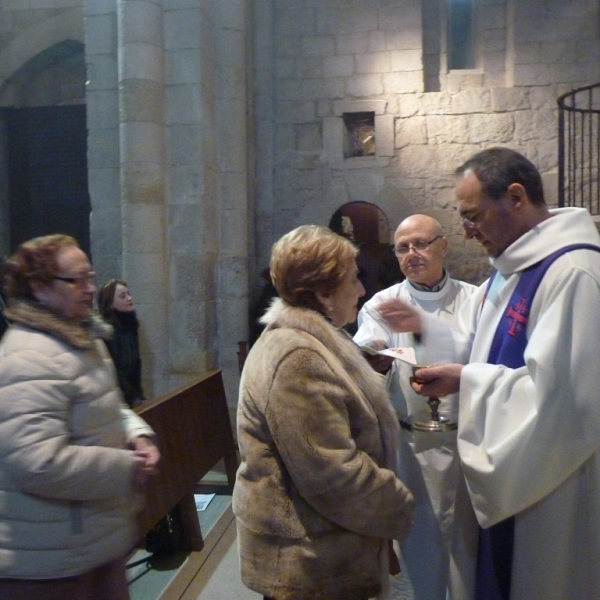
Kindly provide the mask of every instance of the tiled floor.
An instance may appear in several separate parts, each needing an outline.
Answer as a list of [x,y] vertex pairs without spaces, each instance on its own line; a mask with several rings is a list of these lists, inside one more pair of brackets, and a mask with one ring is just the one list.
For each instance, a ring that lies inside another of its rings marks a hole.
[[235,522],[232,521],[200,572],[189,585],[181,600],[262,600],[262,596],[250,590],[243,585],[240,578],[235,531]]

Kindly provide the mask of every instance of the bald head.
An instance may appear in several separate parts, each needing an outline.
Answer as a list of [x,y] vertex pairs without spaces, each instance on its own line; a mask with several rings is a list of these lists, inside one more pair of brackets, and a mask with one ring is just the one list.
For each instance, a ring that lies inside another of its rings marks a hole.
[[[416,283],[430,287],[437,285],[442,279],[444,275],[443,260],[447,253],[447,240],[444,235],[440,223],[432,217],[421,214],[415,214],[402,221],[396,230],[394,237],[394,241],[397,257],[402,271],[408,279]],[[432,242],[422,250],[416,249],[414,245],[420,242]],[[399,249],[409,250],[404,252],[398,252]]]
[[431,237],[442,236],[443,232],[441,225],[437,220],[427,215],[421,214],[416,214],[408,217],[401,222],[398,226],[395,233],[395,238],[400,235],[417,231],[426,235],[431,235]]

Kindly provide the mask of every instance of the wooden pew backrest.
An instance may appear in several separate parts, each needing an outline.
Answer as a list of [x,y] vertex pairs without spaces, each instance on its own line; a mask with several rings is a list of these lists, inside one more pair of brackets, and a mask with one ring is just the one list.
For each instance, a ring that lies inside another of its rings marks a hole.
[[179,505],[189,543],[189,550],[201,549],[202,542],[193,495],[195,486],[220,460],[224,459],[228,483],[227,494],[232,492],[238,462],[223,384],[221,372],[216,369],[187,384],[139,407],[136,411],[155,431],[161,455],[160,473],[149,482],[145,490],[145,507],[138,520],[140,535],[144,535],[171,509]]

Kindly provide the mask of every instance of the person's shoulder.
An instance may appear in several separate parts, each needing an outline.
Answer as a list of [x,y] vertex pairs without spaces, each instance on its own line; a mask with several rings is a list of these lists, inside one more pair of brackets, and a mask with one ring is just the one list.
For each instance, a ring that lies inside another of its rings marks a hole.
[[478,289],[479,286],[465,281],[452,278],[448,280],[452,283],[451,284],[460,289],[469,292],[473,292]]
[[265,331],[251,348],[244,365],[244,378],[246,382],[272,381],[281,377],[295,377],[315,369],[314,365],[325,364],[327,355],[326,348],[320,340],[305,330],[286,327],[284,328],[275,328]]
[[59,378],[72,378],[78,375],[80,368],[75,356],[79,351],[73,348],[63,341],[45,332],[35,330],[18,324],[14,324],[9,327],[2,340],[2,351],[1,362],[4,368],[20,372],[21,376],[40,377],[45,372]]
[[289,353],[294,350],[319,348],[321,345],[317,338],[309,332],[301,328],[289,327],[277,327],[269,330],[263,333],[251,351],[256,348],[254,354],[258,353],[272,356],[277,355],[282,356]]
[[52,336],[39,330],[31,328],[25,325],[14,323],[9,327],[3,340],[4,355],[25,350],[31,350],[44,353],[51,349],[59,352],[59,347],[64,345]]
[[553,277],[569,277],[573,274],[578,273],[582,275],[588,276],[600,283],[600,244],[597,250],[591,247],[575,247],[564,252],[554,259],[548,268],[548,273]]
[[3,358],[8,358],[13,355],[25,355],[31,358],[38,357],[40,361],[47,359],[59,366],[76,360],[77,355],[85,356],[90,349],[95,347],[95,341],[90,348],[77,348],[52,333],[31,328],[14,322],[8,329],[2,340]]
[[405,281],[395,284],[378,292],[372,296],[373,297],[364,304],[366,305],[373,306],[393,298],[399,297],[403,295],[403,291],[406,287],[406,279]]

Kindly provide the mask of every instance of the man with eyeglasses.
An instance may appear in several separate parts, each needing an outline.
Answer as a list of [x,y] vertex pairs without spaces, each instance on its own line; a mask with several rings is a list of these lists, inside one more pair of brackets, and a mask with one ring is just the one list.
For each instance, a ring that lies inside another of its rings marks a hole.
[[[461,480],[456,444],[456,432],[432,433],[413,431],[413,423],[423,417],[427,409],[427,403],[411,389],[410,380],[412,373],[409,365],[385,356],[379,355],[368,360],[377,371],[389,370],[388,376],[391,398],[401,423],[401,435],[398,447],[401,479],[414,493],[416,504],[412,533],[401,547],[404,569],[395,584],[413,588],[415,600],[445,600],[451,556],[453,562],[462,560],[452,548],[453,516],[457,487]],[[400,223],[394,235],[394,251],[406,280],[378,293],[362,307],[358,319],[359,328],[354,338],[356,343],[376,349],[419,346],[412,334],[395,332],[380,314],[378,307],[392,299],[402,299],[424,313],[439,316],[453,324],[458,309],[477,288],[473,285],[450,278],[444,267],[444,259],[448,250],[448,241],[439,222],[427,215],[415,214]],[[441,400],[440,411],[456,421],[457,398],[448,397]]]
[[600,571],[596,563],[600,553],[600,399],[598,380],[600,316],[600,236],[586,208],[549,209],[545,202],[541,176],[535,166],[522,155],[506,148],[492,148],[475,154],[458,169],[455,189],[466,238],[474,238],[487,250],[495,271],[460,312],[457,322],[460,335],[448,329],[444,323],[416,313],[408,304],[391,303],[381,309],[393,329],[420,333],[425,345],[435,345],[446,339],[471,352],[466,364],[443,364],[416,371],[420,383],[413,383],[414,390],[425,396],[459,392],[458,449],[469,493],[479,525],[476,573],[462,598],[500,600],[563,599],[595,600],[600,594]]

